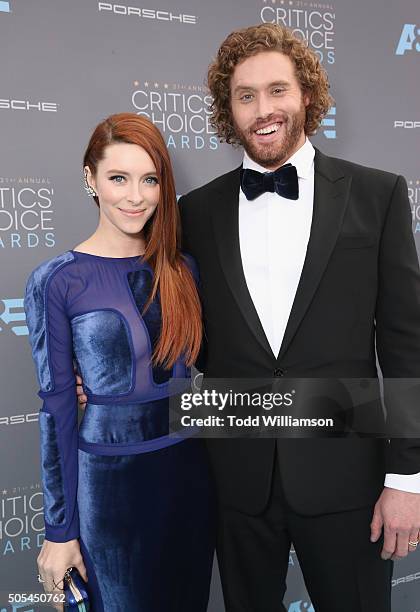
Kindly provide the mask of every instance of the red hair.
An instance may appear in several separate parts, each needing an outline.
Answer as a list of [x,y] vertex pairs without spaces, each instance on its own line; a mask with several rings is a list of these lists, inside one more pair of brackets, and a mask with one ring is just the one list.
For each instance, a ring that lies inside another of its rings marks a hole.
[[[95,128],[84,155],[83,166],[88,166],[95,177],[98,162],[104,158],[106,147],[114,143],[125,143],[138,145],[144,149],[151,158],[155,166],[160,186],[160,199],[154,215],[149,219],[144,228],[146,247],[144,258],[151,266],[154,272],[152,290],[145,308],[145,311],[158,293],[160,299],[162,319],[160,336],[153,355],[153,362],[171,368],[178,358],[184,358],[189,367],[196,360],[202,340],[202,318],[201,305],[193,276],[180,251],[180,217],[178,208],[172,167],[168,151],[161,134],[151,121],[133,113],[122,113],[109,116]],[[99,205],[98,197],[94,197],[96,204]]]

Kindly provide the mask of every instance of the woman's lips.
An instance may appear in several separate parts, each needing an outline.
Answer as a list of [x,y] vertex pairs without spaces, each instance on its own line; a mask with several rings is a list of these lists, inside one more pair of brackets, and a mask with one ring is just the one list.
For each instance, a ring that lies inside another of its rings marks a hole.
[[119,208],[120,212],[129,217],[137,217],[144,213],[146,209],[136,210],[130,210]]

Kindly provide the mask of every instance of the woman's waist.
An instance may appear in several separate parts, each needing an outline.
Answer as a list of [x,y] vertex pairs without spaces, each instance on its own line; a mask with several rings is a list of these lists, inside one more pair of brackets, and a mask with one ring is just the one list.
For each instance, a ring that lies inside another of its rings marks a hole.
[[96,404],[88,402],[79,429],[79,448],[89,450],[98,447],[109,448],[111,454],[118,454],[118,449],[136,452],[136,448],[144,448],[144,452],[172,444],[183,439],[182,432],[169,436],[170,402],[171,398],[165,397],[160,399],[147,402]]

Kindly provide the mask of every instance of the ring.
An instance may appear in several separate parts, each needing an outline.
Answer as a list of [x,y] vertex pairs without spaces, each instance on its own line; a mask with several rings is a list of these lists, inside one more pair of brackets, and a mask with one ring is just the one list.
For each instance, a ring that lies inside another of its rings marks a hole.
[[409,541],[408,543],[410,547],[411,546],[415,548],[418,546],[419,542],[419,540],[418,540],[414,542]]

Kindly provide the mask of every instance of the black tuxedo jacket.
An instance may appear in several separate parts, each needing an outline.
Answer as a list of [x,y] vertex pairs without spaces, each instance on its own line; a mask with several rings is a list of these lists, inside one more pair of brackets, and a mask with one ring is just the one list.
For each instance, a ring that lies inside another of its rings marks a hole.
[[[254,378],[279,376],[296,377],[377,377],[375,346],[384,377],[420,377],[420,279],[405,180],[399,176],[326,156],[317,150],[315,156],[315,186],[313,219],[305,262],[279,355],[273,355],[247,287],[240,257],[238,218],[240,167],[193,191],[180,199],[183,234],[183,249],[194,257],[199,267],[205,327],[205,345],[197,367],[209,377]],[[262,511],[268,499],[276,443],[284,490],[288,501],[297,512],[310,515],[361,507],[373,503],[382,490],[385,472],[406,474],[420,472],[420,441],[411,439],[387,441],[379,439],[344,438],[340,439],[259,439],[209,440],[208,445],[219,491],[220,502],[253,514]]]

